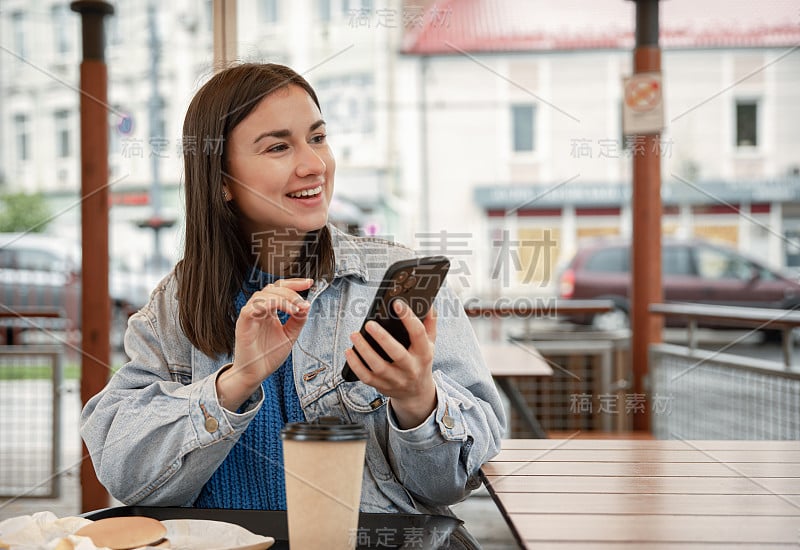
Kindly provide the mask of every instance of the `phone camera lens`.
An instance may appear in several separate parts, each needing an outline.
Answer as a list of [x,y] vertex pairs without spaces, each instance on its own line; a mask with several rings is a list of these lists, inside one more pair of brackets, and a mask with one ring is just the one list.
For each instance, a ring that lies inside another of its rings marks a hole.
[[412,276],[411,276],[403,283],[403,287],[406,289],[410,289],[414,287],[416,285],[417,279],[416,277]]
[[398,283],[403,283],[408,277],[410,272],[406,271],[400,271],[397,275],[396,279]]

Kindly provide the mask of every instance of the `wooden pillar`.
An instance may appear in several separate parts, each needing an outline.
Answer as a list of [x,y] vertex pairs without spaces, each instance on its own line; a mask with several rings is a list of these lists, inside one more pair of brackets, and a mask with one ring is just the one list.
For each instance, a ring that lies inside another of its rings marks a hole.
[[236,19],[237,13],[236,0],[213,0],[213,36],[214,70],[216,72],[226,67],[236,60],[237,54],[237,24]]
[[[81,400],[84,404],[105,386],[110,372],[110,327],[111,307],[108,276],[109,260],[108,238],[109,208],[108,181],[109,177],[108,146],[107,68],[104,61],[104,17],[113,14],[113,7],[107,1],[72,1],[71,9],[79,13],[82,21],[83,59],[80,66],[81,184],[82,285],[81,302],[82,361],[81,366]],[[80,474],[81,482],[81,510],[85,512],[108,506],[109,499],[106,490],[99,482],[84,444]]]
[[[649,313],[649,304],[663,301],[661,259],[661,223],[662,217],[659,133],[644,135],[644,150],[633,153],[632,230],[631,348],[634,381],[633,392],[645,396],[645,410],[633,415],[633,429],[639,431],[649,431],[651,399],[646,382],[648,374],[648,349],[651,344],[661,341],[663,324],[662,317]],[[634,73],[661,72],[661,55],[659,45],[659,0],[634,0],[636,4],[636,40],[633,59]]]

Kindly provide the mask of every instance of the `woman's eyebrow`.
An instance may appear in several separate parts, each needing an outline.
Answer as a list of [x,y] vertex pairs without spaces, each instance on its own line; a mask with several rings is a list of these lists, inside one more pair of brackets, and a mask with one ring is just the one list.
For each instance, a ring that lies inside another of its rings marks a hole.
[[[257,143],[261,140],[268,137],[281,138],[285,138],[291,136],[291,131],[288,129],[281,129],[262,133],[254,140],[253,144]],[[320,119],[315,122],[309,127],[309,131],[313,131],[322,126],[326,124],[323,119]]]

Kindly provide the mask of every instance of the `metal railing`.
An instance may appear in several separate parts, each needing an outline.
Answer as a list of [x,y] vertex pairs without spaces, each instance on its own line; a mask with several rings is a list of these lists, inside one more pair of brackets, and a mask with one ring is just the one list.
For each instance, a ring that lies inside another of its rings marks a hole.
[[800,326],[800,311],[793,309],[777,309],[742,307],[685,303],[672,303],[668,304],[652,304],[648,310],[653,313],[686,319],[688,331],[688,346],[692,349],[697,349],[697,328],[700,323],[709,323],[733,327],[745,327],[757,330],[776,330],[782,332],[782,346],[784,365],[789,369],[793,360],[793,341],[792,334],[793,330]]
[[60,491],[59,467],[61,444],[61,390],[63,377],[62,368],[63,349],[59,345],[39,345],[35,346],[0,346],[0,497],[35,497],[58,498]]
[[780,363],[667,344],[655,344],[649,349],[651,393],[661,399],[662,407],[651,416],[653,433],[657,439],[717,439],[800,440],[800,372],[785,370]]
[[[792,366],[792,344],[791,331],[800,325],[800,312],[792,310],[776,310],[690,304],[654,304],[649,309],[655,313],[678,316],[689,320],[689,345],[655,344],[649,348],[650,380],[650,394],[661,399],[662,407],[652,415],[652,431],[658,439],[713,439],[800,440],[800,369]],[[717,325],[747,327],[759,330],[781,330],[783,334],[783,361],[771,361],[697,348],[696,330],[698,323],[710,323]]]

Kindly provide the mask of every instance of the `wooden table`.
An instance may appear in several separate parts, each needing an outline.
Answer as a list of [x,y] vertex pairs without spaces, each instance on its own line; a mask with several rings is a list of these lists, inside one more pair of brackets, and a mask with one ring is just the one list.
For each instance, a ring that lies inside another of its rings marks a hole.
[[511,405],[518,413],[523,421],[535,437],[546,438],[546,433],[537,419],[535,413],[528,404],[517,388],[514,379],[520,377],[530,377],[551,376],[553,371],[547,362],[535,348],[529,345],[515,342],[506,343],[496,342],[481,343],[482,355],[495,381],[508,398]]
[[501,453],[482,468],[484,482],[521,546],[525,548],[548,549],[678,548],[682,550],[706,548],[797,548],[800,543],[800,441],[719,441],[643,440],[516,440],[505,440]]

